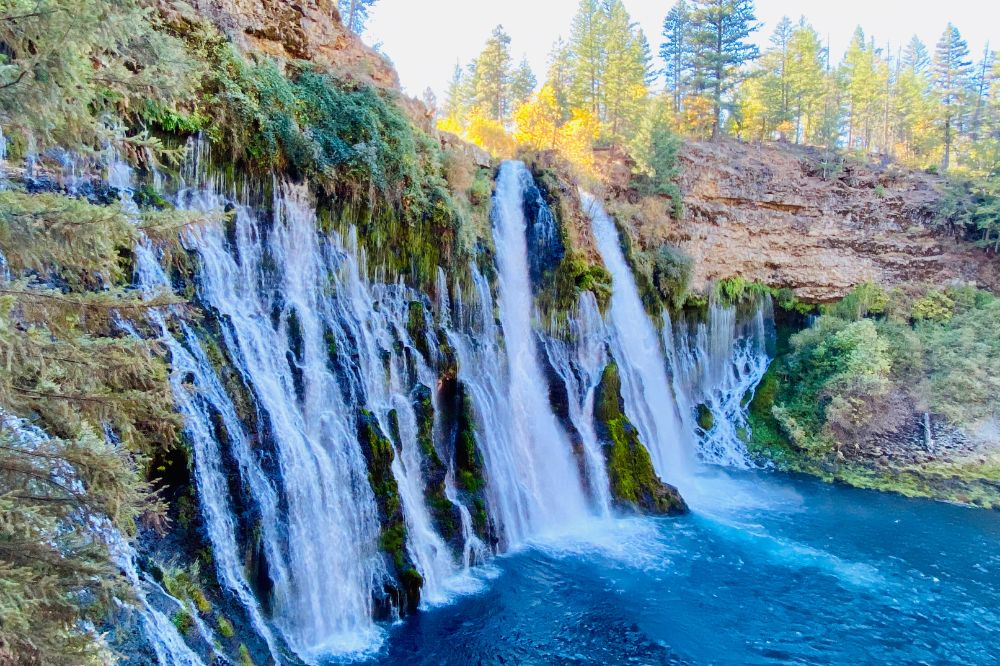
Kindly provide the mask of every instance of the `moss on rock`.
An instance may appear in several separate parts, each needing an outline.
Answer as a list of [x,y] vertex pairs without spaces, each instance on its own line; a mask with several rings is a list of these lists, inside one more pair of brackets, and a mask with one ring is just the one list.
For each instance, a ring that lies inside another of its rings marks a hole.
[[413,406],[417,422],[417,438],[422,453],[423,475],[425,482],[425,495],[431,514],[439,533],[447,541],[452,542],[460,533],[459,525],[461,520],[457,507],[446,497],[445,484],[447,469],[437,452],[434,440],[434,407],[430,388],[419,383],[412,391]]
[[687,507],[676,488],[665,483],[657,476],[646,448],[639,439],[638,432],[624,413],[620,389],[620,379],[617,366],[613,361],[605,367],[597,392],[595,407],[595,419],[598,433],[606,459],[611,490],[616,504],[620,507],[635,511],[674,515],[687,512]]
[[357,422],[359,442],[368,464],[369,482],[375,496],[381,520],[381,532],[378,545],[388,558],[398,586],[387,585],[385,590],[387,598],[400,610],[412,611],[418,605],[420,584],[414,585],[415,579],[406,573],[414,567],[406,550],[406,527],[398,487],[391,469],[395,454],[392,442],[382,431],[374,415],[364,409],[360,414]]

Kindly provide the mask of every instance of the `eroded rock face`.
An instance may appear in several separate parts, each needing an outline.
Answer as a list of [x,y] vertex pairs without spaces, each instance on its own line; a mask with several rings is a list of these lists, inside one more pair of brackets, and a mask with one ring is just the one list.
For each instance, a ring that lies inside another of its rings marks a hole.
[[310,60],[340,78],[370,84],[380,88],[399,90],[399,79],[391,64],[342,25],[335,0],[188,0],[200,15],[209,17],[243,47],[284,60]]
[[970,282],[993,291],[1000,289],[1000,263],[994,257],[953,239],[934,225],[943,179],[919,171],[861,166],[848,160],[839,171],[824,177],[820,151],[794,146],[761,146],[724,141],[716,142],[689,142],[681,152],[684,213],[682,222],[668,221],[665,214],[631,221],[632,231],[646,247],[665,240],[679,245],[696,260],[693,288],[701,291],[713,280],[737,275],[773,286],[792,288],[803,301],[828,302],[841,298],[855,285],[869,280],[888,286],[906,282]]

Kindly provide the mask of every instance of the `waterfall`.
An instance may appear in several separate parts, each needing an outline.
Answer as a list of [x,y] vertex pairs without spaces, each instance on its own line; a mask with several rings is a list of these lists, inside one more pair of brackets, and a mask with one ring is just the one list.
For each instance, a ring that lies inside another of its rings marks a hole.
[[[71,520],[83,526],[92,538],[105,544],[114,563],[131,586],[134,596],[134,603],[116,602],[130,614],[135,613],[144,629],[142,633],[161,666],[204,666],[204,661],[188,645],[168,617],[152,603],[151,597],[158,597],[179,608],[183,607],[180,601],[172,597],[148,576],[141,573],[136,563],[136,552],[106,516],[85,513],[81,508]],[[0,408],[0,431],[13,436],[4,442],[6,446],[15,447],[26,452],[36,451],[49,443],[50,439],[46,433],[23,419],[13,416]],[[52,466],[48,473],[54,480],[81,493],[84,489],[74,469],[65,461],[45,455]]]
[[563,382],[567,394],[569,418],[582,441],[587,468],[588,487],[599,515],[608,516],[611,510],[611,497],[604,456],[594,425],[594,404],[596,391],[607,363],[607,330],[592,292],[587,291],[581,294],[576,310],[568,317],[568,340],[563,340],[553,336],[546,336],[544,342],[550,364]]
[[531,176],[522,162],[505,162],[500,168],[492,215],[498,270],[500,328],[494,319],[492,294],[484,277],[473,267],[473,295],[470,303],[456,303],[456,311],[468,311],[467,333],[452,332],[451,341],[459,356],[459,376],[470,392],[478,423],[478,436],[486,467],[490,505],[507,545],[516,545],[535,535],[566,530],[570,524],[588,516],[585,494],[568,437],[550,407],[547,381],[541,367],[536,334],[532,327],[533,299],[529,275],[523,195]]
[[608,317],[612,355],[619,367],[625,410],[649,450],[655,468],[660,477],[684,490],[683,482],[691,473],[691,460],[677,405],[668,379],[666,362],[657,331],[644,308],[630,268],[625,259],[614,222],[595,198],[587,193],[581,193],[583,207],[590,217],[598,250],[612,277],[612,293]]
[[[672,327],[669,316],[665,316],[663,330],[664,342],[673,372],[674,388],[686,426],[685,430],[695,436],[698,455],[706,463],[745,468],[752,466],[746,448],[749,431],[747,412],[749,399],[768,367],[767,341],[772,325],[771,302],[769,296],[757,300],[748,316],[740,320],[736,306],[725,306],[710,298],[707,321],[688,322],[681,319]],[[709,423],[696,417],[700,409],[707,414]]]
[[[201,258],[198,285],[202,301],[220,315],[225,343],[240,373],[248,380],[269,426],[279,470],[277,482],[285,509],[280,528],[284,540],[278,562],[268,562],[273,577],[273,618],[294,650],[306,658],[368,649],[379,635],[372,618],[372,594],[385,574],[377,546],[379,527],[375,499],[368,481],[366,465],[357,440],[353,409],[347,403],[329,364],[324,316],[328,283],[313,211],[305,185],[276,187],[273,226],[268,232],[248,206],[236,206],[231,248],[220,224],[192,229],[188,241]],[[274,575],[283,567],[288,575]]]
[[[255,630],[264,640],[272,656],[277,657],[277,646],[245,574],[237,540],[237,528],[229,496],[227,477],[213,419],[216,415],[223,423],[229,449],[238,464],[242,477],[248,485],[261,518],[261,536],[268,561],[274,563],[272,575],[279,579],[288,579],[280,558],[280,547],[276,533],[278,501],[274,490],[254,457],[248,436],[231,399],[223,387],[197,337],[186,322],[180,321],[181,337],[176,339],[170,331],[164,313],[155,310],[150,312],[150,320],[160,333],[160,341],[170,354],[170,384],[176,407],[183,418],[185,435],[192,448],[199,500],[213,554],[212,560],[219,581],[234,594],[247,613]],[[145,238],[135,248],[136,284],[148,298],[171,289],[170,283],[154,250]],[[132,199],[132,169],[113,153],[108,168],[110,185],[118,189],[125,209],[134,212],[138,209]],[[196,199],[198,209],[207,212],[221,207],[221,199],[205,192]],[[123,322],[124,329],[137,336],[131,323]],[[134,556],[121,555],[122,561],[133,562]],[[195,611],[192,616],[201,621]]]
[[[119,534],[111,533],[109,545],[113,559],[131,585],[136,598],[136,606],[144,628],[143,633],[155,653],[158,663],[162,666],[204,666],[205,662],[190,648],[169,618],[149,601],[151,592],[169,600],[178,608],[185,608],[180,601],[171,596],[146,574],[140,573],[134,549]],[[202,635],[203,640],[210,641],[210,636]]]
[[422,473],[423,456],[418,438],[418,425],[411,394],[417,383],[429,388],[436,384],[436,374],[426,365],[408,334],[406,324],[409,303],[417,296],[398,285],[381,285],[370,288],[363,279],[356,234],[352,231],[337,282],[337,315],[331,326],[338,322],[348,326],[359,350],[358,363],[368,407],[376,416],[383,431],[398,436],[397,449],[391,469],[399,490],[407,531],[407,550],[424,582],[421,596],[424,603],[440,603],[446,600],[448,583],[459,571],[449,548],[434,527],[424,494],[425,482]]

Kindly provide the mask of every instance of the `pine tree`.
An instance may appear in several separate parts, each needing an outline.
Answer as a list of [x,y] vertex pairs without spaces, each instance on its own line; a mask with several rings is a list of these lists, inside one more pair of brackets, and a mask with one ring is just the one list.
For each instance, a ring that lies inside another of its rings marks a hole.
[[714,121],[712,131],[713,138],[721,131],[722,113],[726,105],[726,97],[740,80],[739,68],[758,57],[758,48],[748,40],[750,34],[759,28],[754,12],[753,0],[694,0],[692,15],[692,44],[694,48],[693,64],[695,71],[695,84],[705,90],[711,101]]
[[537,80],[531,68],[530,64],[525,57],[521,61],[517,67],[512,73],[510,83],[510,90],[511,108],[515,110],[530,99],[537,85]]
[[817,141],[815,133],[817,128],[821,123],[820,118],[824,104],[823,100],[827,87],[825,65],[827,54],[815,29],[802,18],[790,37],[788,46],[789,52],[787,71],[790,110],[793,118],[795,127],[794,132],[796,141]]
[[881,59],[880,52],[873,44],[868,42],[862,29],[857,27],[841,67],[841,74],[845,86],[848,116],[847,148],[868,151],[872,149],[876,131],[884,106],[889,72],[887,63]]
[[342,22],[347,28],[356,34],[363,33],[369,14],[370,8],[375,4],[377,0],[338,0],[338,6]]
[[475,105],[486,118],[503,123],[508,118],[511,108],[512,59],[510,53],[510,37],[499,24],[493,31],[484,48],[475,61],[474,83],[475,97]]
[[949,23],[937,44],[933,64],[934,86],[942,106],[941,123],[944,150],[940,168],[945,172],[949,168],[956,126],[963,112],[963,99],[971,64],[968,48],[956,27]]
[[662,33],[663,39],[659,54],[664,63],[664,73],[666,81],[666,89],[671,96],[673,111],[677,113],[681,112],[684,93],[690,77],[691,63],[691,46],[689,42],[691,30],[691,18],[689,9],[685,0],[679,0],[669,11],[664,20]]
[[606,62],[602,85],[604,104],[603,120],[610,138],[617,143],[633,128],[642,112],[647,93],[647,75],[649,56],[648,44],[640,29],[633,24],[621,0],[610,0],[607,5],[607,16],[605,29],[606,41]]
[[107,122],[109,115],[117,115],[121,109],[140,109],[152,104],[166,107],[189,102],[204,73],[202,66],[181,40],[160,29],[154,13],[145,0],[3,0],[0,5],[0,125],[9,136],[14,131],[33,138],[39,149],[51,143],[64,148],[92,148],[116,139]]
[[928,74],[929,59],[925,48],[921,42],[914,37],[904,50],[901,57],[894,87],[893,104],[893,114],[895,121],[895,133],[899,156],[907,162],[917,162],[920,158],[933,152],[935,145],[939,143],[938,134],[935,127],[936,105],[931,93],[931,84]]
[[546,84],[551,87],[563,121],[568,120],[570,113],[569,99],[572,82],[572,69],[570,48],[560,36],[554,44],[549,56]]
[[913,36],[904,49],[901,60],[901,65],[903,69],[909,69],[917,73],[925,73],[930,66],[931,62],[927,48],[921,40],[917,37]]
[[570,107],[585,109],[595,117],[602,117],[604,91],[605,73],[607,57],[605,45],[607,17],[601,0],[581,0],[572,22],[569,43],[569,51],[572,70],[570,93]]
[[783,16],[779,21],[770,39],[774,51],[777,55],[776,59],[779,64],[777,74],[779,80],[780,96],[780,107],[778,115],[781,123],[789,120],[789,99],[790,95],[788,74],[790,41],[793,33],[793,27],[791,21],[787,16]]
[[996,52],[991,52],[987,41],[981,62],[977,65],[974,77],[971,82],[970,93],[973,106],[969,135],[973,142],[979,138],[979,133],[981,128],[991,86],[992,68],[997,56]]

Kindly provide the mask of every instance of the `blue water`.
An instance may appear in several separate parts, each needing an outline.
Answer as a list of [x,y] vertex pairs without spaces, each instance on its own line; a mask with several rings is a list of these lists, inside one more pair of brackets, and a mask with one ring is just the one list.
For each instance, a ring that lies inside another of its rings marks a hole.
[[392,627],[377,664],[621,664],[702,663],[735,664],[919,663],[978,664],[997,663],[1000,642],[1000,513],[829,485],[814,480],[763,473],[713,474],[689,498],[695,512],[678,519],[631,518],[584,527],[574,539],[560,538],[498,558],[483,591],[443,607],[422,612]]

